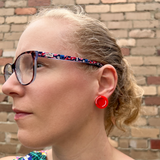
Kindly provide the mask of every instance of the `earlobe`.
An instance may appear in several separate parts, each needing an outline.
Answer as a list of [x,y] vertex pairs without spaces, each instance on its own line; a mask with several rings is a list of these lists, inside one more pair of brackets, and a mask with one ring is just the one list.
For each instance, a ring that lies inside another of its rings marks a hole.
[[118,78],[117,75],[117,73],[115,69],[112,65],[106,64],[108,65],[104,65],[101,69],[100,67],[99,74],[99,86],[98,95],[102,95],[108,98],[109,98],[114,91],[116,87]]

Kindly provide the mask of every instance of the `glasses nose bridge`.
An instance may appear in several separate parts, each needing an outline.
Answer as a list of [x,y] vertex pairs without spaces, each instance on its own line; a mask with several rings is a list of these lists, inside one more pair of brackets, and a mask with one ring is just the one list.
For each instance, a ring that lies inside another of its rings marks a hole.
[[[4,70],[5,80],[7,82],[15,73],[16,80],[19,81],[17,76],[18,76],[16,72],[16,61],[12,64],[8,63],[8,64],[7,63],[5,67]],[[5,68],[8,66],[7,65],[10,65],[11,69],[11,73],[9,77],[7,79],[7,75],[6,76],[5,74],[7,74],[6,72],[7,72]]]

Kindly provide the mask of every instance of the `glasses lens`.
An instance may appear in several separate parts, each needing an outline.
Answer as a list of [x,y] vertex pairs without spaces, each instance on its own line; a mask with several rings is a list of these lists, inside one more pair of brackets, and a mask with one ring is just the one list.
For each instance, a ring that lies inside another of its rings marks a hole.
[[34,72],[33,67],[33,59],[31,53],[27,53],[23,54],[20,56],[18,58],[15,65],[16,73],[17,77],[20,82],[20,83],[25,84],[27,84],[31,82],[33,78],[33,73],[34,75],[33,70]]
[[5,81],[7,81],[7,79],[11,76],[13,72],[11,64],[6,64],[4,68],[4,73]]

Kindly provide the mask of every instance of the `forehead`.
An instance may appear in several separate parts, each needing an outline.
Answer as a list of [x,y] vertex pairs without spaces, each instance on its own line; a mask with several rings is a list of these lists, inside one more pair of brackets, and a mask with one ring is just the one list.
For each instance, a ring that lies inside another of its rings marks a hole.
[[[56,53],[66,54],[68,54],[64,52],[68,52],[67,47],[67,42],[66,44],[69,34],[69,27],[66,26],[68,25],[65,21],[53,19],[54,18],[42,18],[40,19],[35,21],[30,24],[22,34],[19,41],[16,52],[16,57],[20,54],[25,51],[33,50]],[[71,54],[71,50],[69,53]],[[74,56],[74,53],[73,55],[70,56]],[[64,42],[65,40],[65,44]]]

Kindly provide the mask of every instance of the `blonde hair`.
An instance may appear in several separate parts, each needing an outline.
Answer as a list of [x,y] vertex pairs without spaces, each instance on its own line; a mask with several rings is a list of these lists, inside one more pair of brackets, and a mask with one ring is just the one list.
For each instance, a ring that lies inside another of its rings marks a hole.
[[67,38],[68,45],[73,46],[83,58],[87,58],[93,60],[95,60],[104,64],[111,64],[116,69],[118,77],[118,81],[117,86],[114,92],[109,99],[109,105],[105,111],[105,117],[104,121],[106,131],[108,135],[115,126],[124,131],[124,126],[130,124],[137,118],[140,108],[141,104],[141,100],[143,92],[141,88],[136,84],[135,79],[129,65],[123,56],[119,47],[116,43],[116,41],[109,32],[107,28],[104,24],[97,20],[89,17],[85,15],[83,9],[80,7],[72,7],[72,9],[57,7],[58,8],[45,9],[38,13],[35,18],[32,22],[40,18],[48,17],[60,20],[63,20],[67,22],[71,25],[69,35]]

